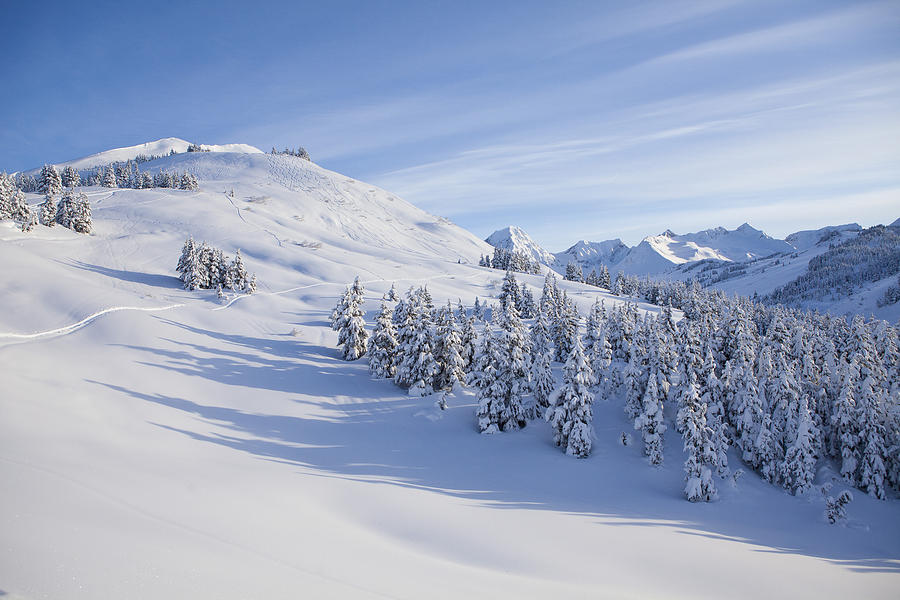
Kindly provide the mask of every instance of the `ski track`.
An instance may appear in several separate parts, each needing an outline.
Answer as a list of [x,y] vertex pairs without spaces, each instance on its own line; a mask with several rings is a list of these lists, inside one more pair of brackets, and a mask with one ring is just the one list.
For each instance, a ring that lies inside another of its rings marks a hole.
[[[112,307],[96,312],[73,324],[50,330],[26,334],[4,332],[0,332],[0,347],[19,342],[26,342],[41,339],[50,339],[72,333],[81,329],[101,317],[111,313],[125,311],[154,312],[160,312],[186,306],[185,302],[159,307],[142,307],[122,306]],[[210,309],[214,312],[226,309],[238,300],[252,296],[272,296],[285,294],[300,290],[331,285],[337,286],[346,285],[334,282],[319,282],[317,283],[297,286],[283,290],[272,292],[258,292],[254,294],[242,294],[231,299],[227,304]],[[428,281],[455,276],[450,274],[444,274],[418,279],[398,279],[393,281]],[[360,282],[365,285],[389,281],[383,277]],[[478,272],[460,279],[471,279],[479,274]],[[2,342],[9,340],[6,344]]]

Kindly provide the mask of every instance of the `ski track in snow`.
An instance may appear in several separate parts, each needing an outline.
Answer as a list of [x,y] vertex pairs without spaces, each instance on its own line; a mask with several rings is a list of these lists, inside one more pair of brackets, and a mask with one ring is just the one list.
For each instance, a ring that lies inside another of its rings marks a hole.
[[111,313],[123,311],[158,312],[169,310],[183,306],[185,304],[180,303],[161,307],[143,307],[121,306],[108,308],[92,314],[78,322],[73,324],[55,329],[39,332],[27,334],[11,333],[4,333],[0,332],[0,340],[13,340],[28,341],[42,338],[55,337],[68,334],[78,330],[89,324],[98,318]]
[[[112,313],[124,311],[159,312],[186,306],[185,302],[159,307],[142,307],[122,306],[112,307],[96,312],[73,324],[50,330],[26,334],[4,332],[0,332],[0,347],[18,342],[26,342],[41,339],[48,339],[70,334],[83,328],[102,316]],[[252,296],[270,296],[281,295],[299,290],[331,285],[339,286],[346,285],[335,282],[319,282],[317,283],[297,286],[283,290],[272,292],[258,292],[254,294],[242,294],[231,299],[227,304],[210,309],[214,312],[226,309],[238,300]],[[448,277],[455,277],[451,273],[418,279],[401,279],[397,281],[428,281]],[[385,278],[379,278],[360,282],[365,285],[386,282]],[[478,272],[460,279],[470,279],[478,275]],[[6,344],[3,340],[9,340]]]
[[254,226],[268,234],[272,236],[280,247],[284,247],[282,241],[275,233],[264,227],[253,224],[246,220],[242,212],[238,206],[234,203],[233,199],[227,192],[223,192],[226,198],[236,210],[238,215],[242,222],[246,224]]

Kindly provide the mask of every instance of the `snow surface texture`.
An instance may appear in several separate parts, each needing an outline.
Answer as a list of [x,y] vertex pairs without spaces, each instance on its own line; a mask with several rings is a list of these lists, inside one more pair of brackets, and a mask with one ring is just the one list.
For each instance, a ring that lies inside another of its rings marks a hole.
[[[371,329],[383,293],[396,281],[398,289],[426,284],[436,301],[497,297],[503,273],[472,265],[491,248],[468,233],[379,189],[288,156],[191,153],[145,163],[144,168],[189,170],[201,177],[201,191],[87,189],[94,208],[94,235],[84,236],[59,227],[23,234],[8,223],[0,223],[0,252],[8,273],[0,305],[0,353],[5,381],[0,400],[0,590],[11,598],[455,598],[844,597],[895,598],[900,581],[900,514],[896,498],[881,502],[856,493],[845,526],[827,525],[820,493],[797,499],[747,473],[734,487],[721,483],[719,502],[697,506],[682,499],[681,439],[666,436],[663,468],[649,468],[638,444],[622,446],[621,433],[632,430],[617,400],[595,402],[595,440],[591,457],[575,461],[554,448],[549,425],[537,421],[518,433],[479,436],[474,419],[475,398],[470,389],[449,395],[447,411],[369,375],[366,362],[342,362],[327,317],[344,288],[358,273],[367,290],[364,308]],[[259,276],[259,293],[218,302],[214,291],[184,292],[173,269],[188,234],[231,252],[241,248],[247,268]],[[598,295],[610,304],[622,301],[579,283],[559,282],[585,313]],[[542,276],[517,276],[539,295]],[[826,469],[816,483],[832,480]]]

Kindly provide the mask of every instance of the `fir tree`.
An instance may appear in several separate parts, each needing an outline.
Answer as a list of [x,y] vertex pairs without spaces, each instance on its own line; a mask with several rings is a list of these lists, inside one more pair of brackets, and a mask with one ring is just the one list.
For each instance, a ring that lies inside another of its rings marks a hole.
[[66,166],[63,171],[61,178],[61,182],[62,186],[69,188],[77,187],[81,185],[80,174],[71,166]]
[[551,365],[553,350],[546,315],[540,311],[537,320],[531,329],[532,354],[531,367],[532,391],[534,398],[533,404],[528,407],[527,416],[532,419],[542,417],[545,413],[550,404],[550,398],[556,387],[556,382],[552,372]]
[[52,195],[48,193],[45,197],[44,202],[39,207],[39,217],[41,224],[50,227],[54,226],[56,223],[57,203]]
[[557,445],[564,448],[568,455],[584,458],[590,454],[592,446],[593,396],[590,390],[592,376],[590,367],[584,355],[581,340],[577,336],[564,368],[563,386],[554,396],[553,401],[546,413],[546,420],[549,421],[554,432],[554,440]]
[[39,182],[39,191],[43,193],[48,197],[52,197],[58,195],[62,192],[62,181],[60,175],[55,166],[47,164],[45,164],[41,170]]
[[393,356],[396,351],[397,345],[396,332],[392,318],[392,311],[384,300],[376,320],[375,328],[369,341],[368,358],[370,371],[375,378],[393,378],[395,374],[395,368],[393,360]]
[[634,428],[641,431],[645,454],[652,465],[660,465],[663,461],[663,435],[666,429],[663,412],[663,403],[658,391],[656,374],[652,371],[641,401],[641,411],[634,421]]
[[685,475],[685,495],[690,502],[703,501],[707,502],[718,497],[712,476],[712,468],[718,459],[710,441],[712,432],[706,425],[706,407],[700,399],[696,383],[689,383],[687,392],[682,397],[682,404],[679,414],[679,420],[683,425],[684,450],[687,455],[684,465]]
[[818,455],[818,437],[805,396],[800,399],[798,431],[795,440],[786,453],[781,469],[780,478],[784,487],[796,495],[805,493],[812,487]]
[[411,393],[424,396],[434,392],[435,377],[439,372],[439,366],[434,358],[433,351],[434,346],[431,328],[432,322],[432,313],[428,308],[429,297],[420,290],[409,294],[405,301],[406,306],[403,312],[403,322],[398,328],[398,348],[397,355],[399,359],[394,379],[397,384],[409,388]]
[[341,348],[342,357],[346,360],[356,360],[365,354],[368,337],[365,327],[364,314],[361,307],[364,301],[364,289],[357,277],[349,290],[347,301],[342,313],[337,319],[341,325],[338,331],[338,344]]

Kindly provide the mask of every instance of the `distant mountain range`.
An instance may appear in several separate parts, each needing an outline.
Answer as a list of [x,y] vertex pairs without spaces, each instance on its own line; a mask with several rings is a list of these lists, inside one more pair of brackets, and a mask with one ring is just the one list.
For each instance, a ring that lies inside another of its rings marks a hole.
[[558,271],[564,271],[567,264],[574,262],[587,271],[605,265],[613,274],[621,270],[627,274],[643,275],[664,273],[679,265],[709,259],[731,262],[752,260],[775,254],[796,251],[801,245],[804,249],[815,243],[825,234],[835,229],[860,231],[860,226],[856,224],[827,228],[813,232],[797,232],[785,240],[775,239],[745,223],[733,231],[721,227],[680,235],[668,230],[658,235],[646,237],[634,247],[627,246],[619,239],[596,242],[581,240],[562,252],[552,253],[543,248],[519,227],[508,227],[495,232],[485,240],[493,246],[523,253],[535,260]]
[[[631,248],[618,239],[595,242],[581,240],[562,252],[552,253],[540,246],[524,231],[517,227],[508,227],[495,232],[485,240],[493,246],[525,254],[534,260],[562,274],[570,262],[579,265],[585,275],[604,265],[614,277],[619,272],[631,275],[698,281],[702,285],[748,296],[773,294],[780,287],[790,284],[807,273],[810,260],[826,254],[835,246],[850,242],[866,229],[855,223],[794,232],[781,241],[745,223],[733,231],[721,227],[680,235],[668,230],[658,235],[647,237]],[[824,289],[813,294],[815,300],[801,300],[798,305],[840,313],[875,315],[895,322],[900,316],[900,303],[884,306],[882,300],[888,287],[898,285],[896,273],[889,268],[881,279],[857,283],[849,293],[834,294]],[[882,243],[877,252],[894,252],[890,236],[879,236]],[[900,228],[899,219],[887,227]],[[892,255],[883,254],[889,262]],[[849,272],[845,280],[853,279]]]

